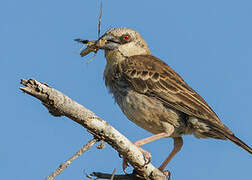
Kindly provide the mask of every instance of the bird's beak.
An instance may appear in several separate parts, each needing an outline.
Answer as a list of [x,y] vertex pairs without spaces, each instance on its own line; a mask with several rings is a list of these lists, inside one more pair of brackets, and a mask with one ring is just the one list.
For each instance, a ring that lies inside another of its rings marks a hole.
[[96,41],[96,45],[99,49],[112,50],[118,49],[118,48],[121,43],[119,39],[118,39],[114,36],[110,34],[106,34],[104,35],[99,39]]

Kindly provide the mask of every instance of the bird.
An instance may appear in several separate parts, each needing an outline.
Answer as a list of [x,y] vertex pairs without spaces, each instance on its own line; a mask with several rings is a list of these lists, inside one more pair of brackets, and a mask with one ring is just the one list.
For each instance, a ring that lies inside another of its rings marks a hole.
[[[152,133],[154,135],[135,142],[135,143],[146,156],[148,156],[148,152],[139,147],[145,144],[163,138],[172,138],[174,143],[174,147],[169,155],[160,166],[159,169],[163,171],[172,158],[180,151],[183,144],[182,136],[191,134],[198,138],[211,138],[223,140],[229,140],[242,148],[252,155],[252,149],[236,136],[228,127],[223,124],[217,115],[201,96],[186,83],[182,77],[163,61],[152,55],[146,42],[138,32],[129,28],[112,28],[106,32],[95,42],[96,48],[100,49],[105,51],[106,65],[104,73],[105,84],[126,117],[134,123],[144,129]],[[123,170],[128,166],[124,161]]]

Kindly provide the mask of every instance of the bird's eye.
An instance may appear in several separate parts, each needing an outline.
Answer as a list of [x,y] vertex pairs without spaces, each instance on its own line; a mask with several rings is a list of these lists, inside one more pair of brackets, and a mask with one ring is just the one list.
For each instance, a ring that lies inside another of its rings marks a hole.
[[121,36],[121,40],[125,42],[129,41],[131,37],[129,34],[125,34]]

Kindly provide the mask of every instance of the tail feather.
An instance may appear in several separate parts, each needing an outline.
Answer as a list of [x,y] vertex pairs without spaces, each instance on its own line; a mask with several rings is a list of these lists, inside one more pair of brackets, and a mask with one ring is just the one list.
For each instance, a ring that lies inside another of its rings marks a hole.
[[230,140],[234,143],[241,147],[245,150],[251,154],[252,154],[252,148],[250,147],[241,140],[235,136],[227,133],[223,134]]
[[218,135],[219,133],[220,139],[226,138],[228,139],[248,152],[251,154],[252,154],[252,148],[250,147],[245,143],[234,135],[231,130],[229,130],[224,124],[223,127],[219,127],[213,124],[210,125],[210,126],[212,130],[214,130]]

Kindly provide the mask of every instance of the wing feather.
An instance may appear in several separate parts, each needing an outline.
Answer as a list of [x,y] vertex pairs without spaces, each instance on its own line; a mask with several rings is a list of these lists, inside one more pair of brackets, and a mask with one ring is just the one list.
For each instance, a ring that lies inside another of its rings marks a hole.
[[202,119],[211,121],[218,124],[223,125],[215,113],[204,100],[202,97],[186,84],[186,83],[174,70],[162,61],[154,56],[148,55],[139,55],[137,56],[133,56],[128,58],[124,61],[119,64],[121,73],[131,86],[135,90],[140,93],[155,97],[161,101],[166,105],[170,107],[174,108],[191,116],[194,116]]

